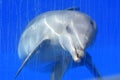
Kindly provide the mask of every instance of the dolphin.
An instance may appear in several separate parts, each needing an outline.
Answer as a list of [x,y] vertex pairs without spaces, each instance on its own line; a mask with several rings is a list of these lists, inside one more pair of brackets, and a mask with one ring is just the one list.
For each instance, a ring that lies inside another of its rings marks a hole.
[[90,55],[89,54],[86,50],[93,42],[96,36],[97,29],[96,26],[95,21],[94,21],[87,15],[81,12],[80,13],[78,8],[69,8],[65,10],[63,10],[49,11],[39,15],[28,24],[20,39],[18,47],[18,54],[20,59],[24,59],[24,60],[17,73],[15,77],[16,78],[25,66],[32,58],[32,56],[37,55],[39,55],[39,58],[38,63],[39,61],[44,62],[55,62],[55,64],[52,69],[51,80],[62,80],[63,77],[65,73],[70,67],[72,64],[72,68],[83,65],[85,65],[89,70],[95,77],[101,78],[101,75],[97,69],[95,65],[94,65]]

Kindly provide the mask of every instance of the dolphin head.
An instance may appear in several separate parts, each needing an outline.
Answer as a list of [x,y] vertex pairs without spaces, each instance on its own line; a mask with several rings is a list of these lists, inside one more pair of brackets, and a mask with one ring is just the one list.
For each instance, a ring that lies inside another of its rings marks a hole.
[[63,25],[62,28],[63,26],[61,33],[60,31],[59,41],[61,45],[64,49],[68,50],[72,56],[74,60],[74,61],[79,62],[80,62],[81,58],[83,57],[85,53],[85,49],[92,43],[96,34],[96,27],[95,23],[90,17],[85,14],[75,11],[68,11],[64,12],[64,15],[60,16],[62,15],[58,15],[56,19],[58,20],[56,21],[62,21],[58,23]]

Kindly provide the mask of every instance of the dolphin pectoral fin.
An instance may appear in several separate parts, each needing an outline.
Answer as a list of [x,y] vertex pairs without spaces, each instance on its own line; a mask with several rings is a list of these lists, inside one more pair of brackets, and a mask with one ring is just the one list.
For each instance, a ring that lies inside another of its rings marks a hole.
[[33,49],[28,55],[18,70],[15,77],[16,79],[17,77],[20,73],[24,67],[26,65],[33,55],[35,55],[36,51],[39,49],[40,45],[43,41],[47,39],[47,37],[45,37],[41,40],[40,41]]
[[91,56],[87,53],[86,52],[85,60],[85,64],[86,66],[93,75],[97,78],[99,78],[99,80],[102,80],[102,77],[100,73],[93,62],[92,61]]
[[39,47],[39,45],[38,45],[32,50],[34,51],[31,51],[22,64],[18,70],[15,77],[16,78],[20,73],[24,67],[30,59],[36,52],[36,51]]
[[62,80],[62,79],[64,75],[64,74],[68,68],[68,67],[70,63],[70,59],[64,62],[59,61],[61,62],[57,62],[52,71],[51,80]]

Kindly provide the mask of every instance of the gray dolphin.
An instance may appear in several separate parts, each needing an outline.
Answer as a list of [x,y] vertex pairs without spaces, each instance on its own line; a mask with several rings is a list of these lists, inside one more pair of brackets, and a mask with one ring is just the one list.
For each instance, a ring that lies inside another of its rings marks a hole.
[[[97,31],[95,23],[90,17],[85,14],[78,11],[78,8],[70,8],[66,10],[50,11],[49,11],[38,16],[30,22],[25,30],[22,35],[19,42],[18,51],[19,57],[22,59],[24,59],[23,63],[19,69],[15,77],[17,77],[23,68],[28,62],[35,54],[39,54],[39,61],[44,62],[56,62],[52,70],[51,80],[62,80],[62,78],[64,74],[71,64],[72,64],[72,67],[76,67],[81,65],[86,65],[92,74],[96,77],[102,78],[99,72],[93,63],[90,55],[85,51],[88,46],[92,43],[96,35],[96,31]],[[39,48],[43,47],[42,46],[43,43],[45,47],[44,50]]]

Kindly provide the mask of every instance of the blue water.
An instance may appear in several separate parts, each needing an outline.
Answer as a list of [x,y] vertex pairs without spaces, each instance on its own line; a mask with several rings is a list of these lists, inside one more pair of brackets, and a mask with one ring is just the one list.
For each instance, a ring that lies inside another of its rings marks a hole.
[[[29,22],[30,21],[36,16],[47,11],[54,10],[61,10],[74,6],[80,7],[80,11],[85,13],[92,17],[96,22],[98,30],[97,36],[95,41],[93,45],[88,50],[90,54],[92,57],[93,61],[99,70],[102,75],[104,76],[119,75],[120,73],[120,23],[120,1],[118,0],[4,0],[2,1],[0,0],[0,50],[0,80],[13,80],[16,73],[21,64],[21,62],[19,59],[17,50],[18,44],[20,37],[26,26]],[[66,72],[66,73],[63,80],[79,80],[93,78],[94,76],[88,71],[86,67],[82,66],[70,70]],[[17,79],[18,80],[49,80],[50,78],[50,73],[35,72],[35,71],[25,68],[24,68]]]

